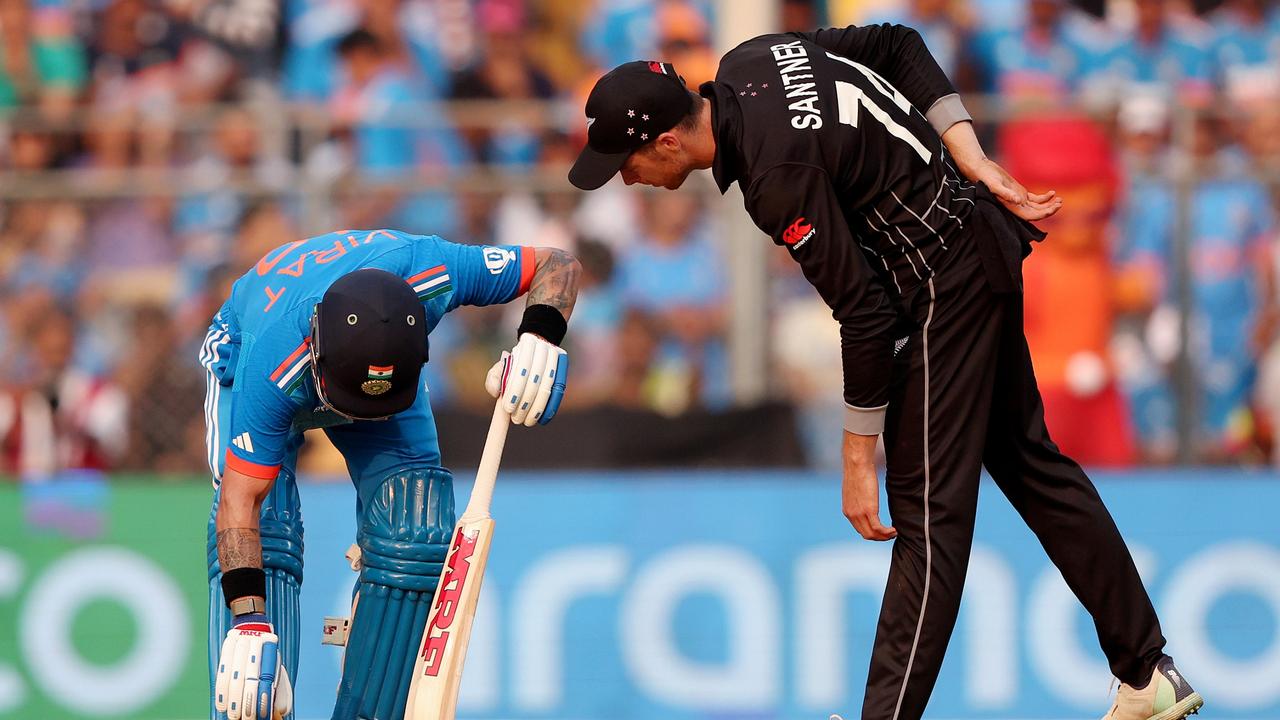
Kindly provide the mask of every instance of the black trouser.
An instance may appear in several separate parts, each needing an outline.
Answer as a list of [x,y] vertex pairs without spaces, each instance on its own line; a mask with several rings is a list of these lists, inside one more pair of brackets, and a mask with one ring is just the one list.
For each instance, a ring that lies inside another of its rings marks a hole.
[[995,294],[988,288],[977,260],[970,256],[923,287],[915,304],[923,323],[897,357],[884,437],[888,463],[886,479],[890,515],[898,533],[877,630],[862,715],[864,720],[918,720],[923,715],[956,620],[970,554],[981,466],[985,467],[1035,535],[1074,593],[1094,619],[1100,643],[1116,678],[1133,685],[1143,686],[1163,652],[1164,640],[1152,605],[1121,535],[1087,475],[1050,440],[1023,330],[1021,294]]

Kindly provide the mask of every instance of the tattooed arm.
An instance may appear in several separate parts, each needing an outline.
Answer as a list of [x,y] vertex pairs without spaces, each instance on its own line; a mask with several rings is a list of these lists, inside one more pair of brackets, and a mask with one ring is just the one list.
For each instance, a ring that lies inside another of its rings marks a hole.
[[262,552],[259,524],[262,503],[270,489],[273,481],[254,478],[227,467],[222,480],[216,519],[216,539],[219,562],[222,572],[245,567],[262,568]]
[[567,321],[574,307],[579,289],[582,267],[578,260],[566,251],[552,248],[535,248],[536,270],[531,282],[526,305],[530,306],[542,304],[557,308]]
[[567,323],[577,299],[582,266],[574,257],[565,251],[549,248],[535,248],[535,270],[529,287],[525,314],[518,332],[518,342],[511,351],[505,352],[487,374],[485,386],[511,416],[513,423],[529,426],[547,423],[555,416],[564,395],[568,368],[567,352],[561,347]]

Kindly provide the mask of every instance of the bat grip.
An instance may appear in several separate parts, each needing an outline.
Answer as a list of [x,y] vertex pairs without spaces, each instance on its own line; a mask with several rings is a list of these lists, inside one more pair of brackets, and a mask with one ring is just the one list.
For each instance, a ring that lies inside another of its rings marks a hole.
[[503,409],[501,399],[494,410],[470,498],[460,521],[482,519],[490,517],[490,507],[495,484],[508,430],[511,424],[510,415]]

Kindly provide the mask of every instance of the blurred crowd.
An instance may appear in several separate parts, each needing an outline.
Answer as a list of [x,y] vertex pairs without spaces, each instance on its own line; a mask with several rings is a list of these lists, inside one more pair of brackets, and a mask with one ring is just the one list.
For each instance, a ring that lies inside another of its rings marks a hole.
[[[729,237],[710,178],[691,177],[692,192],[639,194],[612,185],[589,196],[572,191],[562,175],[583,141],[580,107],[595,77],[621,61],[658,57],[673,62],[692,88],[715,74],[716,5],[708,0],[0,0],[0,474],[38,476],[74,469],[199,472],[203,461],[203,379],[195,359],[209,319],[238,275],[279,243],[339,227],[393,227],[470,243],[556,246],[576,252],[587,273],[568,342],[575,362],[566,409],[608,404],[669,415],[731,407],[728,256],[736,243],[766,240]],[[979,115],[989,148],[1026,184],[1064,194],[1067,210],[1044,225],[1051,235],[1028,259],[1026,323],[1053,436],[1083,463],[1118,466],[1179,461],[1266,463],[1280,406],[1280,301],[1275,210],[1280,148],[1280,8],[1272,0],[1233,0],[1204,6],[1170,0],[1114,0],[1081,6],[1057,0],[779,0],[779,30],[888,21],[915,26]],[[794,401],[808,437],[838,427],[840,366],[834,322],[784,254],[769,249],[769,395]],[[427,376],[436,404],[481,408],[487,401],[478,379],[511,334],[518,307],[461,312],[435,330]],[[814,443],[813,463],[830,464],[832,444]]]

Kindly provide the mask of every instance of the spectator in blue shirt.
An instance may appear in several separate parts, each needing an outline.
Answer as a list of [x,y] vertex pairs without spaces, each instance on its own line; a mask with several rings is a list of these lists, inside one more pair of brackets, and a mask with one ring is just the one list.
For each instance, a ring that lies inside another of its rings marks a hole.
[[348,227],[370,227],[384,225],[412,231],[432,230],[444,234],[454,233],[456,218],[454,197],[440,191],[404,193],[394,186],[398,183],[413,183],[428,178],[439,178],[467,161],[464,146],[437,106],[415,91],[413,81],[389,55],[381,41],[367,30],[357,29],[342,39],[338,49],[346,70],[347,86],[335,96],[334,113],[350,125],[352,165],[361,176],[383,186],[379,189],[362,193],[348,204],[344,221]]
[[339,88],[343,68],[338,45],[353,29],[364,28],[381,42],[388,57],[404,69],[415,93],[434,98],[443,96],[448,83],[449,69],[441,39],[443,24],[427,3],[396,0],[365,0],[361,2],[321,2],[313,0],[292,0],[285,5],[289,42],[285,49],[282,64],[282,83],[285,96],[291,99],[319,103],[327,102]]
[[610,68],[622,63],[638,59],[655,58],[661,33],[658,28],[658,19],[665,5],[684,5],[692,7],[704,18],[712,19],[712,3],[708,0],[601,0],[582,30],[581,46],[599,67]]
[[1043,105],[1060,105],[1070,103],[1080,94],[1090,97],[1099,93],[1099,80],[1113,47],[1112,37],[1100,23],[1069,7],[1065,0],[1029,0],[1024,25],[992,28],[979,34],[974,41],[974,51],[981,69],[984,89],[1016,103],[1033,103]]
[[[697,196],[665,193],[646,196],[641,233],[634,244],[622,252],[618,269],[623,307],[649,315],[661,338],[657,359],[662,374],[686,378],[684,400],[689,405],[719,406],[728,403],[727,361],[723,338],[727,294],[723,260]],[[672,403],[668,410],[682,410],[680,403]]]
[[[1202,116],[1197,121],[1193,161],[1198,182],[1193,192],[1189,212],[1191,330],[1189,354],[1198,391],[1195,410],[1201,459],[1226,459],[1242,451],[1254,438],[1250,405],[1257,358],[1252,342],[1262,300],[1260,289],[1262,260],[1276,229],[1267,187],[1246,174],[1242,157],[1232,148],[1223,149],[1225,135],[1218,120]],[[1178,200],[1171,182],[1148,177],[1132,189],[1122,228],[1123,249],[1119,259],[1129,269],[1148,276],[1153,310],[1144,336],[1152,358],[1165,366],[1176,357],[1178,304],[1174,252]],[[1168,375],[1142,378],[1129,387],[1139,431],[1148,442],[1170,438],[1174,427],[1173,396]]]
[[1215,81],[1227,96],[1240,99],[1264,97],[1274,98],[1280,88],[1280,6],[1268,9],[1266,0],[1231,0],[1212,15],[1214,37],[1212,47]]
[[284,194],[292,181],[292,171],[284,158],[265,151],[256,118],[244,108],[232,108],[222,112],[217,119],[212,142],[207,151],[194,158],[186,169],[187,188],[196,191],[180,199],[174,212],[173,227],[183,251],[180,260],[182,275],[179,291],[179,302],[189,300],[205,285],[205,273],[233,258],[233,244],[239,223],[248,212],[256,194]]
[[450,94],[454,100],[496,100],[519,104],[520,110],[505,109],[501,114],[504,120],[499,127],[464,127],[462,130],[479,161],[504,166],[528,167],[538,161],[540,149],[539,128],[547,123],[529,103],[552,100],[556,90],[550,79],[536,65],[529,53],[520,16],[491,20],[485,34],[485,51],[477,63],[453,76]]
[[1116,84],[1115,90],[1122,96],[1129,93],[1134,86],[1150,87],[1162,92],[1169,101],[1176,99],[1185,104],[1205,107],[1212,99],[1212,69],[1207,33],[1176,23],[1166,0],[1135,0],[1136,22],[1133,32],[1115,50],[1108,64],[1108,72]]

